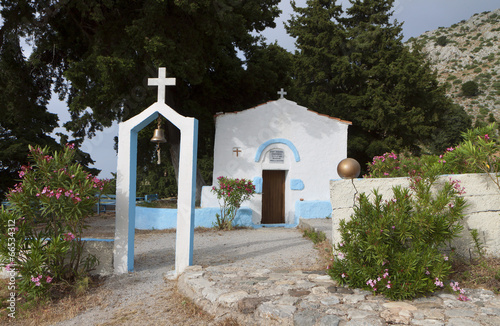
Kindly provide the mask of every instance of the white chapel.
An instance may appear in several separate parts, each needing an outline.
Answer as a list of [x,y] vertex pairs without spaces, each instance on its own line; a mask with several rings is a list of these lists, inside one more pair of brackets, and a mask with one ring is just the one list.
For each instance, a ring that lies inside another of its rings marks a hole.
[[[348,127],[351,122],[317,113],[284,98],[282,89],[280,99],[273,101],[242,111],[215,115],[216,127],[214,153],[213,185],[218,186],[217,180],[218,176],[251,179],[256,187],[256,194],[241,206],[251,210],[251,226],[296,226],[300,218],[323,218],[331,216],[329,181],[340,178],[337,173],[337,164],[347,156],[347,145]],[[218,207],[217,199],[209,187],[203,187],[201,204],[202,208]]]

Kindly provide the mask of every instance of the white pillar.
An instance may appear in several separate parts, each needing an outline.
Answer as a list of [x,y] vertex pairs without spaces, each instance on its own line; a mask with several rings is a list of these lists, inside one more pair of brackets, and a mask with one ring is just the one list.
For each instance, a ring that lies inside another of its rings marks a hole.
[[181,133],[179,172],[178,197],[177,204],[177,225],[176,242],[175,271],[176,275],[183,273],[187,266],[192,265],[193,249],[195,202],[196,180],[197,142],[198,120],[191,118]]

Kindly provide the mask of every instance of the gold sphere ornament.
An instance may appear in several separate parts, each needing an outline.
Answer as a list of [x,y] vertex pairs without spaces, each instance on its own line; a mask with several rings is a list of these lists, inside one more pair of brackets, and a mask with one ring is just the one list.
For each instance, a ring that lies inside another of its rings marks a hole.
[[358,177],[360,173],[361,169],[359,162],[358,163],[355,159],[349,158],[345,158],[347,159],[344,159],[338,164],[337,169],[338,174],[341,178],[346,179],[353,179]]

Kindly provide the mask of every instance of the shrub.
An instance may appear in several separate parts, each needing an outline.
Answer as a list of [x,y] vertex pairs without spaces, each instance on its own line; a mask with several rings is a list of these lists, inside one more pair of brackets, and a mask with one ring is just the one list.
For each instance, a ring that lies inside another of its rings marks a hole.
[[366,176],[370,178],[395,177],[408,177],[417,174],[421,176],[438,174],[440,170],[440,166],[435,163],[441,163],[440,157],[433,155],[424,155],[420,157],[413,156],[407,153],[403,153],[397,154],[392,152],[390,153],[386,153],[381,156],[375,156],[370,164],[368,164],[368,168],[369,174]]
[[491,123],[490,125],[467,131],[464,135],[464,140],[456,150],[453,158],[457,162],[449,162],[452,164],[459,164],[463,166],[475,167],[475,170],[479,172],[487,173],[500,190],[500,182],[499,178],[500,166],[500,158],[498,154],[500,151],[500,146],[496,123]]
[[[413,156],[407,153],[398,154],[394,153],[386,153],[381,156],[375,156],[372,162],[367,165],[368,174],[366,177],[374,178],[393,177],[405,177],[415,175],[425,177],[442,174],[483,173],[498,173],[500,170],[500,159],[495,153],[500,152],[500,145],[499,143],[496,124],[493,123],[487,126],[479,127],[468,131],[462,134],[463,141],[457,147],[449,146],[442,155],[431,155]],[[494,180],[496,184],[499,181]]]
[[30,147],[30,156],[33,162],[31,166],[23,166],[19,174],[21,181],[6,195],[10,203],[9,210],[2,210],[0,217],[0,232],[4,235],[0,239],[0,256],[7,269],[18,273],[16,283],[20,294],[29,300],[46,297],[54,283],[73,283],[82,278],[96,266],[98,260],[93,256],[83,257],[82,252],[84,244],[81,238],[82,232],[86,226],[85,218],[92,214],[94,206],[98,199],[97,195],[107,184],[84,171],[80,165],[74,163],[75,150],[71,144],[61,152],[57,152],[52,156],[44,149]]
[[462,93],[462,94],[467,97],[471,97],[475,96],[479,94],[479,87],[477,83],[473,81],[470,81],[463,83],[461,87]]
[[384,201],[375,190],[373,204],[366,194],[361,194],[350,221],[340,220],[341,242],[334,247],[336,256],[327,272],[334,280],[352,287],[367,289],[395,300],[410,299],[442,288],[451,268],[448,257],[441,252],[446,243],[458,235],[463,227],[458,223],[463,217],[464,199],[456,195],[464,191],[456,181],[446,182],[438,192],[431,191],[432,178],[423,179],[419,177],[410,179],[410,188],[393,187],[394,198]]
[[436,41],[436,44],[440,46],[445,46],[449,43],[449,39],[448,41],[447,36],[443,35],[444,36],[439,36]]
[[212,190],[217,196],[221,210],[221,214],[216,214],[216,221],[214,225],[217,228],[221,230],[228,230],[232,228],[232,223],[236,215],[238,209],[241,205],[241,203],[251,198],[255,192],[255,187],[250,180],[242,179],[234,179],[221,176],[217,178],[220,188],[212,187]]

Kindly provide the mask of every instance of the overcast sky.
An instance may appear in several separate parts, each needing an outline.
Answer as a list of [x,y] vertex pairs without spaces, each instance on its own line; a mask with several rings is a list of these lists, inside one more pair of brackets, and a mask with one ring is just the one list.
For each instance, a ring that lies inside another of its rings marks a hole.
[[[500,2],[496,0],[395,0],[394,17],[400,22],[404,22],[403,29],[404,40],[417,36],[427,31],[436,29],[441,26],[448,27],[463,20],[469,19],[473,14],[485,11],[490,11],[500,8]],[[102,170],[100,178],[111,178],[110,172],[116,172],[116,155],[113,149],[113,137],[117,135],[118,129],[116,125],[105,130],[92,139],[86,140],[82,146],[82,150],[89,153],[96,162],[95,167]],[[277,28],[270,30],[266,30],[263,34],[269,43],[277,41],[279,45],[290,51],[295,51],[294,40],[285,33],[284,22],[288,20],[292,12],[290,1],[283,0],[280,5],[283,14],[276,20]],[[49,105],[49,110],[60,115],[60,125],[69,119],[65,103],[59,102],[55,96]],[[296,0],[297,7],[305,7],[307,0]],[[340,0],[345,9],[349,5],[349,0]],[[138,76],[139,81],[143,76]]]

